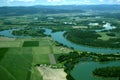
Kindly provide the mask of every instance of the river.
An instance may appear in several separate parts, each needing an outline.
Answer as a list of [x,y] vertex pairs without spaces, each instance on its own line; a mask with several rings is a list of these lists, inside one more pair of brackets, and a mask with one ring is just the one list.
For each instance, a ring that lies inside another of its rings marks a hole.
[[[72,42],[71,42],[64,37],[63,35],[65,31],[63,31],[52,33],[52,30],[50,29],[43,28],[45,29],[45,33],[43,34],[51,35],[52,39],[58,42],[63,44],[64,45],[68,46],[70,48],[74,48],[76,50],[85,51],[89,52],[102,53],[110,54],[111,53],[120,53],[120,49],[116,49],[106,48],[90,47],[90,46],[79,45]],[[12,31],[15,30],[20,30],[18,29],[12,29],[8,30],[0,31],[0,35],[3,36],[14,38],[32,38],[32,36],[16,36],[12,34]],[[39,36],[36,36],[36,38],[39,38]]]
[[68,40],[63,36],[64,32],[55,32],[57,33],[53,33],[51,34],[53,39],[58,42],[63,44],[64,45],[65,45],[71,48],[71,47],[75,49],[76,50],[85,51],[89,52],[102,53],[110,54],[111,53],[120,53],[120,49],[117,49],[105,48],[91,47],[89,46],[79,45],[69,41],[70,40]]
[[[71,72],[72,76],[76,79],[74,80],[118,80],[114,78],[108,78],[110,79],[106,78],[98,78],[93,76],[92,73],[92,72],[95,68],[109,66],[115,66],[113,65],[117,66],[119,65],[120,67],[120,62],[118,61],[114,62],[103,63],[93,62],[79,62],[79,63],[75,65],[75,67]],[[62,44],[67,46],[71,48],[71,47],[75,49],[76,50],[91,52],[99,53],[103,53],[107,54],[112,53],[117,53],[119,52],[120,54],[120,49],[116,49],[104,48],[100,48],[92,47],[81,45],[76,44],[69,41],[63,36],[64,32],[65,31],[52,33],[52,30],[50,29],[43,28],[45,29],[45,33],[43,34],[51,35],[52,39],[60,43],[62,43]],[[15,38],[32,38],[32,36],[16,36],[12,34],[12,31],[16,29],[10,29],[12,30],[8,30],[0,31],[0,35],[3,36]],[[39,38],[41,37],[36,37]]]

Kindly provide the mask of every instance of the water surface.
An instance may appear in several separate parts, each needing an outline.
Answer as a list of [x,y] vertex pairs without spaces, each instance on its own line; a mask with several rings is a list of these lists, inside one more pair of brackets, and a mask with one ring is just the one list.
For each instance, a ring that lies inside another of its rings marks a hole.
[[[63,44],[64,45],[68,46],[70,48],[74,48],[76,50],[85,51],[89,52],[102,53],[110,54],[111,53],[120,53],[120,49],[116,49],[106,48],[100,48],[87,46],[75,44],[76,43],[71,42],[64,37],[63,34],[66,32],[64,31],[52,33],[52,30],[50,29],[44,28],[42,29],[46,29],[45,30],[44,34],[51,35],[52,39],[58,42]],[[15,30],[20,30],[18,29],[12,29],[8,30],[0,31],[0,35],[3,36],[14,38],[32,38],[32,36],[17,36],[12,34],[12,31]],[[36,36],[36,38],[40,38],[42,36]]]
[[111,66],[120,66],[120,61],[114,61],[116,62],[112,61],[114,62],[106,62],[102,63],[96,62],[80,62],[77,64],[76,64],[74,68],[71,72],[72,76],[76,79],[74,80],[118,80],[118,78],[106,78],[96,77],[92,75],[92,71],[97,68]]

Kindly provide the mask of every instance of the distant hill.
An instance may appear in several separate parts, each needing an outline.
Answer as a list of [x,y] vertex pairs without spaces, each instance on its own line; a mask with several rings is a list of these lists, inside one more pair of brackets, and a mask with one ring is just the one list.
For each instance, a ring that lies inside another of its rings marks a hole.
[[120,11],[120,5],[68,5],[54,6],[46,6],[36,5],[38,6],[33,6],[25,7],[21,6],[17,7],[0,7],[0,16],[19,16],[29,14],[37,14],[35,13],[47,14],[62,13],[74,13],[79,12],[81,13],[87,11],[114,11],[112,10],[116,11]]
[[57,6],[53,7],[54,6],[32,6],[30,7],[0,7],[0,16],[18,16],[28,14],[35,14],[39,13],[44,14],[49,14],[62,13],[67,13],[80,12],[85,12],[83,10],[79,9],[66,9],[68,8],[64,9],[64,7],[60,8],[57,8]]
[[106,11],[113,10],[119,10],[120,12],[120,5],[67,5],[53,6],[38,6],[40,5],[36,6],[36,7],[40,7],[41,9],[41,7],[45,8],[58,9],[71,10],[94,10],[101,11],[101,10],[105,11],[108,10]]

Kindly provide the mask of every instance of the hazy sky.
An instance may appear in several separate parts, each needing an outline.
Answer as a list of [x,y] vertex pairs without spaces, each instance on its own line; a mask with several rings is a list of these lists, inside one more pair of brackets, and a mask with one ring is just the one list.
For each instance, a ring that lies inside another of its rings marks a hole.
[[78,5],[85,4],[120,4],[120,0],[0,0],[0,6],[24,6],[39,5],[69,5],[74,4]]

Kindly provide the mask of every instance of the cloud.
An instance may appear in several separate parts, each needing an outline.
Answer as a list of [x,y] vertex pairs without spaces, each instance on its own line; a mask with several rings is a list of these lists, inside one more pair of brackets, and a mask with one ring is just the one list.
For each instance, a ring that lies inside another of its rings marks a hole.
[[65,0],[63,0],[48,0],[48,2],[61,2]]
[[7,0],[10,2],[16,2],[14,1],[23,2],[35,2],[35,0]]
[[117,2],[120,2],[120,0],[117,0]]
[[100,0],[98,1],[103,2],[105,0]]
[[90,3],[90,0],[83,0],[85,1],[83,2]]
[[24,6],[33,5],[69,5],[73,4],[77,5],[86,4],[120,4],[120,0],[0,0],[0,6],[16,6],[20,5]]

